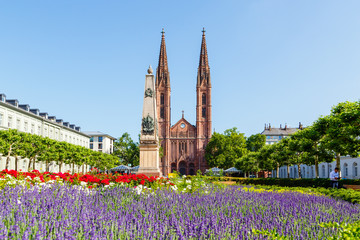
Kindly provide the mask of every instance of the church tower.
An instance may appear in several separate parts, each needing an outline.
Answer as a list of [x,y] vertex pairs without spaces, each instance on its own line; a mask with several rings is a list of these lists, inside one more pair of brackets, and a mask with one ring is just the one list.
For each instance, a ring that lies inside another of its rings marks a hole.
[[197,101],[196,108],[196,125],[197,133],[196,140],[198,167],[202,170],[207,167],[205,160],[205,148],[210,139],[212,135],[211,103],[211,89],[210,66],[209,68],[207,49],[205,35],[205,30],[203,29],[200,57],[198,71],[197,75],[196,96]]
[[168,167],[168,164],[165,158],[169,156],[170,146],[170,136],[171,112],[170,97],[171,93],[170,82],[170,77],[168,67],[166,48],[165,41],[164,28],[161,33],[162,33],[158,66],[156,72],[156,88],[157,110],[158,118],[159,136],[159,140],[163,149],[164,158],[163,156],[160,163],[160,169],[165,173]]

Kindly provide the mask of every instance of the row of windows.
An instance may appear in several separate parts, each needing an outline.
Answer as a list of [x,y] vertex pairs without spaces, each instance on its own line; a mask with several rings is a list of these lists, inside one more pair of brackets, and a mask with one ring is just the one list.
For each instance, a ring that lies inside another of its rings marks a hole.
[[[69,136],[67,134],[63,135],[63,133],[62,132],[59,136],[59,132],[57,130],[53,131],[51,128],[48,132],[48,127],[44,126],[44,130],[43,135],[41,131],[41,127],[39,124],[36,129],[36,127],[35,123],[31,123],[30,128],[29,127],[29,123],[25,120],[22,128],[21,123],[21,119],[17,118],[16,121],[16,126],[13,125],[13,120],[14,120],[12,116],[8,116],[7,121],[7,127],[10,128],[14,128],[20,131],[21,131],[33,134],[42,135],[45,137],[62,141],[63,140],[70,143],[79,145],[83,146],[87,145],[85,140],[82,140],[78,138]],[[2,113],[0,113],[0,126],[2,126],[4,122],[4,118]]]
[[[310,168],[310,172],[306,172],[306,168],[304,166],[301,172],[302,177],[315,177],[315,166],[311,166]],[[320,177],[326,178],[329,177],[330,172],[334,171],[332,165],[329,165],[329,168],[327,174],[325,165],[322,165],[321,170],[321,172],[319,172]],[[352,173],[353,177],[357,177],[359,173],[358,172],[358,165],[355,161],[352,165]],[[298,176],[298,171],[297,167],[291,167],[290,170],[289,176],[292,177],[297,178]],[[345,177],[349,177],[349,167],[347,163],[344,163],[342,170]],[[286,169],[281,169],[280,172],[280,177],[287,177],[287,173]]]
[[[103,137],[101,136],[98,137],[98,142],[103,142]],[[90,140],[90,142],[94,142],[94,137],[91,137]]]
[[[104,144],[100,143],[98,145],[98,149],[102,149],[103,145]],[[93,143],[90,143],[90,149],[93,149]]]

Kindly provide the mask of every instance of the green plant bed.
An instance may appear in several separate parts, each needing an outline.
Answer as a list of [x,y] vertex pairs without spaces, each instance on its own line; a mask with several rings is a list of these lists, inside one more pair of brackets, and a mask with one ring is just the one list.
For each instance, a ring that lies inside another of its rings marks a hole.
[[[286,187],[320,187],[327,188],[331,187],[331,183],[329,179],[320,178],[316,179],[309,179],[303,178],[305,179],[272,178],[237,178],[235,181],[239,184],[244,184],[267,185],[274,185]],[[339,187],[343,187],[343,185],[360,185],[360,180],[347,179],[345,180],[340,180],[339,183]]]
[[275,185],[256,185],[253,187],[260,188],[270,190],[282,190],[297,191],[317,193],[323,194],[329,196],[333,198],[340,199],[353,203],[355,203],[360,204],[360,192],[349,189],[339,189],[316,187],[318,188],[306,187],[283,187]]

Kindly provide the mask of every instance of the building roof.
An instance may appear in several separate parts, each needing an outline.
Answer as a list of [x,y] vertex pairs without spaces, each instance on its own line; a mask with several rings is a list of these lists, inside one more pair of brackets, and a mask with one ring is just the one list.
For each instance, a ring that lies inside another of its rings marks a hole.
[[84,133],[80,131],[80,127],[78,127],[74,125],[74,128],[70,128],[69,126],[64,125],[61,123],[55,122],[56,118],[57,117],[53,116],[54,120],[51,120],[47,118],[48,113],[40,113],[39,109],[31,109],[29,105],[27,104],[19,104],[19,101],[16,99],[9,99],[11,100],[6,99],[6,95],[2,93],[0,95],[0,105],[11,109],[16,110],[22,113],[37,119],[41,119],[43,121],[50,123],[56,123],[61,126],[67,127],[66,129],[77,133],[82,135],[86,137],[90,137]]
[[93,137],[98,136],[102,136],[107,137],[113,140],[115,140],[117,139],[107,134],[103,133],[99,131],[84,131],[83,133],[87,134],[89,136]]
[[298,128],[270,128],[265,130],[260,134],[265,135],[271,135],[286,136],[291,135],[301,129]]

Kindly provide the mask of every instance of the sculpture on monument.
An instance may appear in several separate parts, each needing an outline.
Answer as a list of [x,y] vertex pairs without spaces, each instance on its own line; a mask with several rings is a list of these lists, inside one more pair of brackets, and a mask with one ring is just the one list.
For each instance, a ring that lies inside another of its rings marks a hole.
[[161,176],[159,165],[160,165],[159,150],[158,127],[156,107],[156,99],[153,93],[155,92],[155,81],[152,69],[150,65],[145,80],[145,86],[143,108],[141,129],[140,144],[140,164],[138,173],[147,175],[148,176]]

